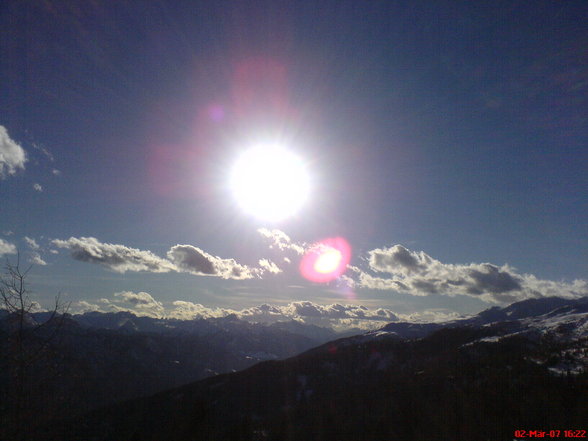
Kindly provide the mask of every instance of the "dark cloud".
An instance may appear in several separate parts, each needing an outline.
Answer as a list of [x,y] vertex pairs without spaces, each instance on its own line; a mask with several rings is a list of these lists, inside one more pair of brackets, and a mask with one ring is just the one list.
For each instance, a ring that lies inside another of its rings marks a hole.
[[529,274],[518,274],[513,268],[506,265],[499,267],[490,263],[446,264],[434,259],[423,252],[411,251],[400,245],[388,248],[369,251],[369,267],[371,271],[390,274],[390,277],[376,277],[358,268],[352,267],[352,272],[356,274],[355,287],[397,291],[419,296],[435,294],[454,296],[459,295],[468,295],[488,302],[507,303],[534,297],[551,296],[575,297],[588,295],[588,282],[584,280],[577,280],[571,283],[540,280]]
[[430,262],[430,257],[422,252],[418,253],[407,249],[401,245],[397,245],[386,249],[376,249],[369,252],[369,258],[370,266],[376,271],[393,273],[398,271],[405,272],[417,272],[424,269]]
[[60,248],[69,249],[71,256],[78,261],[100,264],[114,271],[122,273],[129,271],[145,271],[158,273],[171,271],[180,272],[187,272],[197,275],[220,277],[226,279],[248,279],[274,269],[269,261],[263,268],[251,268],[237,263],[234,259],[224,259],[213,256],[192,245],[177,245],[171,248],[167,254],[168,259],[161,258],[149,251],[141,250],[118,244],[103,243],[92,237],[86,237],[76,238],[72,237],[67,240],[54,239],[51,243]]
[[247,267],[238,263],[233,259],[224,259],[217,257],[211,255],[198,248],[191,245],[176,245],[169,250],[167,254],[168,258],[179,270],[199,275],[204,275],[217,276],[226,279],[249,279],[253,277],[254,271]]
[[486,292],[496,293],[498,294],[513,291],[518,291],[522,289],[522,287],[518,280],[519,278],[508,272],[502,271],[496,266],[488,264],[482,265],[482,270],[469,270],[469,276],[476,283],[473,287],[481,293]]
[[169,259],[176,264],[177,267],[184,271],[207,275],[212,275],[216,274],[216,270],[211,258],[212,256],[206,254],[197,248],[189,245],[176,245],[170,249],[167,254]]

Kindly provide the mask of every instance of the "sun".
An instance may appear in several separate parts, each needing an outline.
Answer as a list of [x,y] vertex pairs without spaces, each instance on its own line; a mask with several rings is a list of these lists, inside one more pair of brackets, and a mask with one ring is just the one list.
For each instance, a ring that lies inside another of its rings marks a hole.
[[230,180],[230,187],[237,202],[242,209],[249,214],[261,220],[273,222],[285,219],[295,214],[305,202],[308,196],[310,185],[307,168],[302,159],[291,151],[279,145],[260,145],[245,151],[236,161],[231,171]]

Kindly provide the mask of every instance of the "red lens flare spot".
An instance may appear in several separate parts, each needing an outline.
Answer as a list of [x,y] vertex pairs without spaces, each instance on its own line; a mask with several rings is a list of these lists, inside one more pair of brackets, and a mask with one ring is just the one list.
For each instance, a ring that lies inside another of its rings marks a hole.
[[328,238],[321,241],[308,250],[302,259],[300,265],[300,271],[303,277],[313,282],[322,283],[326,283],[336,279],[345,272],[351,257],[351,247],[345,239],[340,237]]

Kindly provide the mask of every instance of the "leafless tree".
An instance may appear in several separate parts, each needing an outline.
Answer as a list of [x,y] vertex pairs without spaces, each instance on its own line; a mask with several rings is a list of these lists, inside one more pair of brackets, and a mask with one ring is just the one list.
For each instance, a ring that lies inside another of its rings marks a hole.
[[33,366],[45,356],[46,349],[58,335],[63,323],[64,314],[69,310],[69,304],[63,304],[58,295],[47,319],[37,323],[31,315],[37,304],[31,298],[27,283],[27,277],[33,265],[21,270],[19,254],[15,264],[7,260],[4,274],[0,275],[0,309],[4,309],[6,317],[3,321],[4,340],[1,344],[3,348],[0,361],[4,364],[3,368],[9,376],[6,388],[0,391],[4,396],[0,401],[0,440],[4,438],[18,440],[25,439],[34,417],[31,407],[31,400],[37,381],[32,371]]

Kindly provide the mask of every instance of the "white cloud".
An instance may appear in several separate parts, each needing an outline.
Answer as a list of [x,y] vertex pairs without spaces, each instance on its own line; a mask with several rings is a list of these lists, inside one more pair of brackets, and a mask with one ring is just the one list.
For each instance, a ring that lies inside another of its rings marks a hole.
[[260,259],[259,262],[260,267],[263,271],[275,274],[281,273],[282,271],[275,263],[267,259]]
[[77,238],[71,237],[67,240],[62,240],[56,239],[51,242],[57,247],[69,249],[73,258],[80,261],[100,264],[116,272],[123,273],[127,271],[144,271],[160,273],[175,270],[174,265],[168,261],[157,256],[149,251],[145,251],[116,244],[103,243],[92,237],[85,237]]
[[300,255],[304,254],[305,249],[304,245],[295,243],[283,232],[277,229],[270,230],[266,228],[258,228],[258,233],[267,240],[268,240],[270,244],[270,248],[281,250],[281,251],[288,250],[292,251]]
[[114,293],[115,300],[115,304],[110,306],[118,311],[127,310],[135,313],[140,316],[161,317],[165,314],[165,310],[162,303],[154,299],[149,293],[141,292],[136,293],[129,291]]
[[458,295],[465,295],[479,298],[484,301],[499,303],[511,303],[529,298],[554,295],[568,297],[576,297],[588,294],[588,283],[582,279],[571,283],[557,282],[540,280],[532,275],[517,273],[515,269],[507,265],[498,266],[490,263],[445,264],[422,252],[411,251],[400,245],[395,245],[389,248],[376,249],[369,252],[369,268],[376,273],[389,273],[390,277],[377,277],[354,267],[350,268],[357,276],[356,287],[383,290],[391,290],[421,296],[436,294],[453,296]]
[[26,152],[21,146],[11,139],[5,127],[0,124],[0,180],[12,175],[16,174],[19,169],[24,170],[27,159]]
[[242,319],[254,322],[270,323],[294,320],[309,324],[337,329],[346,329],[352,327],[357,327],[363,329],[373,329],[381,327],[390,322],[398,320],[398,316],[392,311],[384,308],[370,309],[362,305],[350,304],[336,304],[323,305],[308,301],[298,301],[283,305],[273,305],[265,304],[244,309],[236,312],[237,316]]
[[61,175],[61,171],[57,169],[53,168],[55,169],[52,169],[52,174],[56,176],[57,176]]
[[458,314],[457,312],[441,308],[436,309],[430,309],[409,314],[403,315],[399,314],[399,317],[404,321],[416,323],[440,323],[455,320],[463,317]]
[[33,184],[33,189],[38,192],[43,192],[43,188],[40,184],[36,183]]
[[249,279],[253,277],[252,270],[246,266],[239,264],[233,259],[224,259],[217,257],[211,255],[198,248],[191,245],[175,245],[167,253],[168,258],[179,270],[199,275],[217,276],[226,279],[237,279],[235,280]]
[[99,305],[85,301],[86,300],[80,300],[72,303],[70,307],[70,313],[77,314],[82,314],[88,312],[96,311],[105,312]]
[[17,252],[16,246],[14,244],[7,242],[0,238],[0,256],[7,254],[16,254]]
[[24,235],[24,240],[31,251],[30,252],[29,262],[33,264],[40,265],[42,266],[47,265],[47,262],[43,260],[39,252],[40,248],[39,244],[37,243],[35,239]]
[[47,265],[47,262],[44,261],[38,252],[34,251],[32,251],[29,260],[30,263],[43,266]]
[[166,306],[161,302],[154,299],[149,293],[124,291],[115,294],[111,300],[102,298],[95,303],[84,301],[75,302],[72,306],[72,313],[81,313],[89,311],[111,312],[128,311],[140,316],[163,317],[185,320],[217,318],[233,315],[245,321],[270,324],[275,322],[296,320],[302,323],[310,324],[342,330],[354,327],[365,329],[375,329],[381,327],[390,322],[398,320],[398,316],[392,311],[384,308],[370,309],[361,305],[338,304],[322,305],[307,301],[295,302],[285,305],[276,305],[264,304],[240,310],[236,310],[224,308],[212,308],[188,301],[180,300],[173,301]]
[[28,246],[31,250],[38,250],[40,247],[36,241],[36,240],[27,236],[24,236],[23,240],[24,239]]
[[114,294],[112,300],[104,298],[99,299],[97,303],[93,303],[83,300],[73,302],[70,308],[70,312],[74,314],[82,314],[88,312],[96,311],[105,313],[110,312],[130,312],[138,316],[146,316],[156,318],[162,318],[165,314],[165,309],[162,303],[154,299],[149,293],[141,292],[123,291]]
[[236,313],[236,311],[220,308],[209,308],[200,304],[184,301],[177,300],[172,302],[173,308],[167,312],[167,317],[183,320],[202,319],[224,317],[230,314]]

